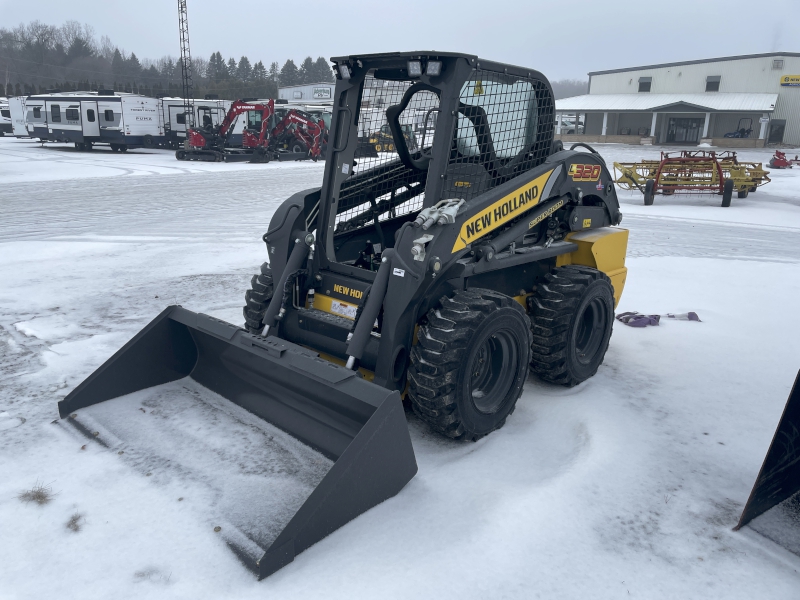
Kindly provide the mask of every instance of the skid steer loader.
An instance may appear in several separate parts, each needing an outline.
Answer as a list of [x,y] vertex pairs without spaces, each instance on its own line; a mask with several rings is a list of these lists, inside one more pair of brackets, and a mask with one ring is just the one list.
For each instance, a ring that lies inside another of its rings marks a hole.
[[[244,496],[219,528],[238,555],[263,578],[294,559],[295,555],[371,507],[398,493],[417,471],[402,403],[433,429],[452,439],[476,440],[500,428],[513,411],[530,369],[543,380],[572,387],[593,375],[603,360],[626,275],[627,230],[616,228],[622,219],[612,178],[601,156],[588,147],[566,151],[554,137],[554,96],[548,80],[536,71],[454,53],[412,52],[332,58],[337,79],[330,138],[322,186],[295,194],[276,210],[264,238],[268,256],[245,295],[245,329],[172,305],[60,403],[60,415],[84,432],[152,469],[193,474],[204,458],[188,459],[186,453],[207,443],[211,462],[237,454],[228,444],[243,447],[225,476],[253,476],[237,485],[213,486],[214,477],[195,476],[219,509],[234,488]],[[155,458],[141,448],[158,437],[158,421],[190,410],[247,426],[246,433],[215,442],[212,429],[197,424],[166,436],[181,436]],[[388,124],[394,149],[371,156],[358,155],[360,120]],[[274,456],[262,458],[264,445],[274,449]],[[264,420],[262,428],[251,420],[253,414]]]

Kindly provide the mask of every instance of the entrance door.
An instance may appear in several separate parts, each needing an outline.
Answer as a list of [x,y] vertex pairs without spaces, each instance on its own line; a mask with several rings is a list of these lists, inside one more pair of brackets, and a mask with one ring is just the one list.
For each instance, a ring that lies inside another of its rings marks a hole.
[[96,101],[81,101],[82,125],[83,133],[84,137],[100,137],[100,127],[98,110]]
[[704,120],[703,118],[678,118],[670,117],[668,125],[668,129],[666,143],[699,143],[700,135],[702,131]]
[[773,144],[782,143],[784,135],[786,122],[785,120],[773,120],[770,122],[770,126],[768,138],[768,143]]

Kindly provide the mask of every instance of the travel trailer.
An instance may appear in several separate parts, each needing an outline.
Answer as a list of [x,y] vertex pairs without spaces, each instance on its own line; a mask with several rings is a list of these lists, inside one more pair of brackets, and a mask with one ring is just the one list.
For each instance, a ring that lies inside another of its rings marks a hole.
[[23,96],[8,97],[8,107],[10,114],[12,135],[18,138],[26,137],[30,137],[26,127],[25,114],[25,105],[27,97]]
[[101,90],[97,92],[78,92],[42,94],[28,96],[25,103],[25,118],[28,134],[41,140],[74,143],[79,150],[90,150],[95,143],[109,144],[114,151],[124,151],[131,147],[142,147],[151,148],[166,143],[164,125],[158,99],[132,94]]
[[0,136],[12,133],[12,122],[8,99],[0,97]]

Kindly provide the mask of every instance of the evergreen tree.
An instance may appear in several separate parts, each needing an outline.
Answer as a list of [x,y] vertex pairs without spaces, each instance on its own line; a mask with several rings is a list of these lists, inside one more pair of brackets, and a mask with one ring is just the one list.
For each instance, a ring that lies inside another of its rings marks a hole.
[[258,61],[254,66],[252,72],[252,80],[258,83],[263,83],[267,81],[268,75],[265,67],[261,61]]
[[317,58],[314,64],[314,82],[333,82],[334,80],[332,70],[328,62],[324,57],[321,56]]
[[111,66],[112,72],[115,77],[120,78],[124,77],[126,68],[125,61],[120,52],[118,48],[115,48],[114,53],[112,59]]
[[171,57],[167,57],[163,64],[161,71],[161,77],[166,80],[169,85],[176,76],[176,65]]
[[301,83],[299,70],[293,61],[289,58],[281,69],[279,78],[281,86],[290,86],[297,85]]
[[135,53],[131,53],[131,54],[127,61],[126,60],[127,73],[129,77],[134,78],[138,77],[142,70],[141,65]]
[[249,60],[246,56],[242,56],[239,61],[236,72],[238,80],[245,82],[249,82],[252,77],[252,68]]
[[227,68],[223,58],[220,52],[215,52],[210,57],[207,70],[207,74],[208,78],[218,82],[226,78],[227,74]]
[[229,58],[227,65],[227,75],[231,78],[235,78],[237,73],[237,61],[233,58]]
[[300,79],[300,83],[307,84],[314,83],[318,81],[314,78],[315,74],[314,63],[312,58],[309,56],[304,59],[304,60],[300,67],[299,74]]
[[280,68],[278,62],[272,62],[269,69],[268,76],[270,80],[277,86],[279,82],[279,78]]

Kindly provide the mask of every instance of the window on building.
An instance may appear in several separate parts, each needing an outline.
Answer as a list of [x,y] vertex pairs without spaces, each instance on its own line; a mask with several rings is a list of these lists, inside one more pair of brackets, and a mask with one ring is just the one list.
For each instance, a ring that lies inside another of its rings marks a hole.
[[114,114],[112,109],[106,109],[104,112],[104,118],[106,122],[113,122],[114,120]]
[[784,67],[784,60],[782,59],[774,59],[772,62],[772,68],[775,70],[782,70]]
[[51,113],[52,121],[55,122],[61,122],[61,118],[60,105],[52,105],[51,108]]
[[296,90],[298,91],[293,91],[293,98],[296,99],[300,99],[304,96],[303,95],[302,91]]
[[721,76],[708,76],[706,80],[706,87],[705,92],[718,92],[720,87]]
[[638,92],[651,92],[652,77],[639,77],[639,83]]
[[87,121],[90,122],[95,122],[96,118],[94,109],[87,109]]
[[186,123],[186,117],[185,113],[180,113],[176,115],[176,123],[181,124],[185,125]]
[[41,107],[34,107],[33,110],[33,114],[34,118],[38,119],[41,118]]
[[79,112],[77,108],[67,108],[65,112],[67,121],[79,121],[80,119]]
[[0,110],[0,115],[5,118],[9,118],[11,117],[10,112],[10,110],[2,109],[4,110]]

